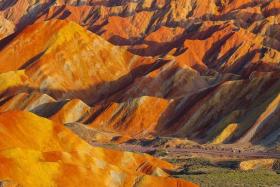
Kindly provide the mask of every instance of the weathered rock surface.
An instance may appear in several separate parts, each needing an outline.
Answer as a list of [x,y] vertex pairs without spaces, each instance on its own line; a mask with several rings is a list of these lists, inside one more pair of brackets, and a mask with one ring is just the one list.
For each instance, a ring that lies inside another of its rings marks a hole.
[[62,124],[56,123],[27,112],[9,112],[0,114],[1,141],[0,142],[0,168],[6,168],[0,170],[0,178],[11,181],[15,181],[20,186],[27,186],[31,187],[44,186],[115,186],[132,186],[136,185],[143,186],[197,186],[193,184],[182,180],[157,175],[165,172],[158,172],[160,169],[171,170],[175,167],[170,164],[147,155],[142,155],[126,152],[122,152],[93,147],[80,139],[69,130],[65,128]]
[[[189,139],[198,143],[232,143],[274,145],[280,142],[280,51],[280,0],[117,0],[3,0],[0,3],[0,177],[6,185],[39,186],[177,186],[193,186],[190,183],[166,177],[154,176],[163,174],[165,170],[173,170],[174,166],[148,156],[91,147],[61,125],[62,123],[88,142],[124,142],[130,139],[157,136],[170,136]],[[254,160],[248,167],[245,162],[245,168],[256,168]]]
[[246,170],[261,169],[272,169],[273,166],[276,161],[275,159],[258,159],[256,160],[252,160],[242,161],[239,166],[241,170],[245,170],[246,172]]
[[[93,182],[87,177],[93,173],[96,177],[96,185],[101,185],[106,175],[109,182],[117,185],[122,182],[130,186],[136,178],[145,185],[169,186],[180,184],[176,180],[167,178],[163,179],[141,174],[136,169],[146,157],[133,165],[132,170],[127,171],[117,160],[100,157],[100,152],[91,159],[100,159],[108,165],[108,171],[94,168],[95,161],[87,168],[84,161],[91,158],[78,148],[74,152],[68,149],[73,143],[71,133],[69,143],[62,149],[56,139],[51,141],[53,145],[41,144],[40,132],[29,140],[28,134],[33,135],[36,129],[14,125],[21,122],[29,125],[41,120],[25,111],[50,119],[46,124],[64,124],[84,138],[96,141],[106,142],[118,137],[120,142],[133,138],[140,138],[152,136],[171,136],[188,139],[200,143],[233,143],[271,145],[279,143],[280,99],[280,4],[279,0],[143,0],[136,1],[128,0],[3,0],[0,4],[0,113],[1,125],[9,124],[19,129],[7,129],[2,133],[9,141],[1,143],[0,157],[10,162],[2,162],[11,172],[1,174],[2,178],[17,183],[22,180],[33,181],[19,174],[26,171],[17,169],[30,165],[34,166],[32,177],[46,175],[50,184],[64,184],[75,186],[75,181],[67,183],[66,178],[72,178],[73,173],[77,173],[81,180]],[[96,149],[82,142],[82,149],[91,152]],[[49,173],[34,172],[46,166]],[[121,172],[122,178],[115,176],[115,172]],[[109,153],[108,154],[126,155],[131,153]],[[3,146],[11,146],[10,150],[4,150]],[[28,163],[20,162],[20,158],[26,159]],[[53,158],[54,162],[49,163],[48,158]],[[52,177],[61,178],[61,183]],[[141,168],[151,168],[145,164]],[[107,174],[100,176],[100,171]],[[155,167],[167,169],[160,165]],[[26,112],[11,112],[16,110]],[[75,137],[75,141],[81,142]]]
[[[278,141],[279,137],[270,134],[278,130],[279,110],[279,50],[264,45],[264,34],[255,33],[244,27],[239,26],[233,21],[217,21],[220,14],[229,14],[232,10],[228,7],[222,11],[214,12],[217,16],[206,20],[200,13],[189,15],[186,19],[198,17],[201,22],[196,30],[188,30],[186,26],[171,27],[165,24],[153,31],[145,33],[143,40],[119,47],[105,41],[102,37],[118,45],[123,45],[110,40],[109,34],[123,35],[127,39],[135,38],[145,26],[143,22],[147,16],[139,16],[138,12],[148,14],[156,8],[132,9],[134,3],[127,5],[131,10],[131,14],[123,16],[116,10],[124,8],[122,2],[119,6],[104,4],[94,5],[90,3],[77,6],[72,3],[63,7],[71,7],[78,12],[88,6],[93,9],[100,8],[106,8],[103,16],[108,18],[108,24],[102,26],[101,37],[93,33],[86,24],[84,29],[72,21],[78,21],[70,18],[64,21],[41,17],[36,23],[28,27],[18,34],[4,46],[0,53],[0,70],[2,77],[19,71],[24,77],[20,83],[17,78],[4,88],[2,102],[0,107],[1,111],[18,110],[26,110],[62,123],[72,123],[77,122],[88,124],[92,127],[133,137],[141,137],[151,135],[163,135],[185,137],[199,142],[230,143],[238,142],[247,143],[257,143],[264,142],[268,144]],[[134,51],[138,45],[143,45],[140,41],[145,41],[158,43],[157,47],[152,49],[159,54],[148,57],[142,57],[134,54],[146,55]],[[123,24],[128,24],[124,27],[130,28],[129,24],[138,24],[144,26],[134,25],[134,31],[118,28]],[[265,3],[261,11],[267,10],[271,3]],[[158,53],[166,49],[166,56],[156,56],[164,54]],[[179,6],[171,3],[170,8]],[[110,25],[111,18],[116,26]],[[174,45],[181,46],[175,50]],[[116,12],[111,15],[111,10]],[[180,15],[177,19],[183,19]]]

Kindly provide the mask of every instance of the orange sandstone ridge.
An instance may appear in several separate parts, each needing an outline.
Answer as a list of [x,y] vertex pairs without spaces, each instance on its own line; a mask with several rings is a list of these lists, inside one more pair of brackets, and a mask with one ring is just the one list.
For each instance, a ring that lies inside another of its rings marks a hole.
[[175,166],[147,155],[116,151],[91,146],[78,137],[75,133],[89,142],[123,142],[133,139],[161,136],[184,138],[200,143],[211,143],[216,144],[237,143],[269,146],[279,144],[280,98],[280,4],[279,0],[143,0],[136,1],[121,0],[2,0],[0,4],[0,180],[7,186],[158,186],[197,186],[188,182],[168,177],[168,171],[174,170]]
[[135,185],[152,186],[188,186],[193,184],[167,177],[164,171],[175,169],[172,165],[149,156],[92,147],[62,126],[74,128],[74,132],[81,131],[90,139],[99,142],[109,142],[117,138],[120,142],[129,140],[154,136],[166,136],[184,138],[200,143],[248,143],[269,146],[279,143],[280,96],[280,5],[279,0],[143,0],[136,1],[123,0],[2,0],[0,4],[0,149],[0,179],[6,181],[7,185],[38,186],[74,186],[92,184],[91,186],[131,186]]
[[[279,107],[278,97],[279,93],[279,75],[277,59],[278,51],[274,51],[274,58],[263,64],[258,62],[259,54],[250,55],[251,62],[247,57],[234,61],[237,57],[233,54],[228,60],[228,64],[213,64],[209,55],[212,50],[211,44],[220,42],[224,37],[223,33],[230,32],[217,55],[224,59],[232,45],[254,51],[256,49],[243,41],[252,36],[248,34],[243,34],[243,40],[239,34],[233,32],[234,26],[230,24],[223,26],[221,31],[211,35],[205,40],[192,39],[186,40],[184,44],[189,49],[176,56],[170,55],[162,58],[142,57],[127,51],[125,47],[114,46],[99,36],[88,31],[72,21],[53,20],[45,22],[39,22],[27,27],[3,48],[0,53],[0,78],[3,83],[0,90],[2,95],[0,111],[21,110],[30,111],[64,124],[77,122],[87,124],[92,128],[136,138],[152,135],[161,135],[185,137],[202,143],[209,142],[221,143],[248,142],[277,142],[277,136],[269,136],[277,127]],[[254,62],[258,64],[256,71],[252,70]],[[235,128],[230,128],[232,123],[237,124]],[[254,46],[258,46],[254,41],[250,41]],[[198,53],[198,48],[206,53]],[[230,73],[231,69],[236,73]],[[202,70],[205,74],[198,72]]]
[[[145,58],[131,54],[123,48],[111,45],[100,37],[87,31],[78,25],[72,22],[55,20],[56,21],[44,22],[35,24],[27,28],[21,33],[7,46],[3,49],[0,55],[0,72],[13,71],[19,69],[24,69],[26,74],[31,82],[28,86],[38,89],[41,91],[45,90],[53,96],[60,97],[79,97],[89,103],[95,102],[109,94],[112,90],[105,89],[111,86],[116,90],[131,81],[131,78],[144,71],[154,64],[154,60],[150,58]],[[130,72],[136,71],[135,75]],[[21,53],[20,57],[16,53]]]
[[93,147],[81,140],[69,130],[64,128],[62,124],[56,123],[27,112],[21,112],[11,112],[0,114],[1,141],[0,142],[0,169],[0,180],[12,181],[22,186],[106,186],[132,186],[137,184],[139,186],[197,186],[193,184],[182,180],[170,178],[166,176],[164,170],[170,170],[174,168],[172,165],[146,155],[142,155],[126,152],[122,152]]

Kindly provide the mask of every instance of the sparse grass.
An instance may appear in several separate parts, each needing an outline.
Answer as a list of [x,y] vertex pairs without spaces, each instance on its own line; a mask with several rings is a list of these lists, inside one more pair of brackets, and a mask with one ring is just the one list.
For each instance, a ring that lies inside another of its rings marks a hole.
[[190,158],[185,160],[186,164],[186,165],[193,166],[193,165],[198,166],[198,165],[205,166],[212,165],[212,164],[209,160],[202,158]]
[[224,173],[232,171],[230,170],[232,169],[218,167],[212,166],[208,166],[195,165],[188,167],[185,173],[189,175],[196,174],[203,174],[220,173]]
[[194,165],[203,165],[201,166],[206,165],[212,165],[212,164],[209,160],[201,158],[189,158],[185,159],[175,158],[167,158],[169,157],[165,158],[165,160],[169,162],[175,164],[182,163],[186,166],[184,167],[188,167]]
[[104,144],[103,147],[106,148],[111,149],[118,150],[118,145],[116,144],[110,143],[106,143],[108,144]]
[[272,168],[276,173],[280,175],[280,159],[278,159],[274,164]]
[[237,186],[252,187],[257,186],[255,187],[264,186],[275,186],[275,187],[280,185],[280,175],[273,171],[267,170],[242,171],[234,170],[227,170],[223,168],[220,169],[222,170],[213,170],[209,173],[203,174],[178,175],[175,177],[183,178],[189,181],[191,181],[202,186],[208,187],[209,186],[220,186],[227,187]]
[[160,149],[156,151],[153,156],[159,157],[163,157],[167,155],[167,154],[164,150],[160,150]]
[[171,163],[176,164],[179,162],[176,158],[171,159],[167,160],[167,161]]
[[277,174],[277,171],[269,170],[263,170],[241,171],[237,169],[233,169],[232,165],[236,163],[232,161],[227,161],[230,163],[214,163],[209,160],[201,158],[191,158],[185,160],[184,163],[185,163],[184,168],[180,173],[174,174],[175,177],[182,178],[200,185],[203,187],[209,187],[215,186],[220,187],[253,187],[280,186],[280,174]]

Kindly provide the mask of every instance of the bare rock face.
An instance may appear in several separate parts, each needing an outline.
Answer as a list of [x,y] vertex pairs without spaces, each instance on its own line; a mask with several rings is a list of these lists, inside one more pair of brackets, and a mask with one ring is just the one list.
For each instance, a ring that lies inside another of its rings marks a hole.
[[4,17],[0,16],[0,40],[13,33],[14,31],[14,24],[6,19]]
[[[199,142],[217,142],[221,143],[236,142],[277,142],[277,136],[268,136],[277,129],[279,85],[279,63],[280,55],[278,47],[278,4],[274,1],[183,1],[147,1],[18,1],[1,3],[1,11],[4,19],[14,24],[17,32],[10,40],[3,42],[3,48],[0,53],[0,71],[3,75],[9,71],[24,70],[25,82],[20,84],[13,82],[3,94],[1,110],[6,111],[14,109],[27,110],[63,123],[79,122],[89,124],[93,127],[139,137],[149,135],[169,135],[189,138]],[[46,94],[55,100],[35,98],[34,94]],[[21,11],[15,12],[14,9],[21,7]],[[26,22],[19,22],[24,18]],[[237,124],[233,128],[231,124]],[[32,26],[27,25],[34,22]]]
[[[0,143],[1,147],[0,156],[1,161],[0,166],[6,170],[0,169],[0,178],[17,182],[21,186],[78,186],[93,186],[97,184],[101,186],[123,186],[125,185],[132,186],[136,184],[140,186],[175,186],[179,185],[184,186],[197,186],[193,184],[182,180],[158,176],[152,173],[160,174],[155,171],[159,168],[172,170],[175,167],[170,164],[147,155],[142,155],[126,152],[122,152],[93,147],[80,139],[69,130],[62,125],[37,116],[27,112],[8,112],[0,115],[1,132],[2,140]],[[22,173],[28,172],[28,176]],[[139,168],[144,164],[146,167]]]
[[[57,98],[80,98],[89,103],[94,103],[126,85],[134,77],[139,73],[143,72],[155,63],[155,60],[134,55],[128,52],[123,48],[112,45],[100,37],[87,31],[75,23],[56,20],[47,22],[38,23],[29,27],[17,36],[8,46],[4,48],[0,56],[0,72],[5,72],[18,69],[24,69],[30,81],[29,87],[48,93]],[[15,55],[19,51],[23,52],[21,56]],[[52,62],[48,61],[52,58]]]
[[240,169],[245,171],[248,170],[259,169],[272,168],[274,164],[277,161],[274,159],[259,159],[255,160],[251,160],[243,161],[241,162],[239,168],[240,166]]
[[[154,136],[169,136],[188,139],[200,143],[232,143],[272,145],[279,143],[280,99],[280,4],[278,0],[119,0],[2,0],[0,4],[0,112],[25,118],[27,111],[61,124],[80,124],[75,130],[80,131],[88,138],[92,136],[96,141],[106,141],[116,136],[126,139]],[[43,160],[45,152],[54,151],[59,155],[70,154],[69,158],[81,160],[65,150],[52,149],[45,151],[40,149],[24,150],[31,148],[20,144],[11,148],[13,153],[3,152],[0,147],[0,158],[17,161],[12,155],[32,155],[29,162],[41,168],[39,160]],[[126,173],[125,168],[118,167],[113,158],[110,162],[113,174],[108,177],[117,187],[120,181],[126,181],[127,174],[135,177],[141,181],[137,173]],[[67,176],[77,170],[79,163],[71,169],[65,156],[65,161],[48,167],[53,168],[54,176]],[[148,176],[145,185],[172,186],[177,180],[167,178],[162,180]],[[17,182],[22,179],[10,174],[10,180]],[[123,172],[123,178],[114,177],[117,171]],[[9,115],[3,115],[3,121],[8,120]],[[8,164],[4,166],[14,168],[11,172],[19,171]],[[10,136],[18,136],[14,130]],[[14,110],[26,112],[13,113]],[[33,123],[33,118],[26,123]],[[65,168],[57,171],[56,167]],[[91,171],[84,168],[89,175]],[[154,180],[160,183],[149,183]],[[60,182],[49,180],[55,184]],[[77,172],[81,177],[83,172]]]

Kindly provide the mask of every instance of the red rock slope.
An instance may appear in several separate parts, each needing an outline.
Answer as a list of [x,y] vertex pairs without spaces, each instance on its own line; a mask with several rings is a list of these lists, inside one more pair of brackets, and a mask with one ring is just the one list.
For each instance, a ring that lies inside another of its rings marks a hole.
[[[166,0],[116,1],[26,1],[4,1],[0,5],[0,14],[5,22],[11,23],[14,27],[5,24],[3,31],[7,35],[15,29],[16,33],[1,41],[0,62],[0,70],[4,84],[1,93],[1,112],[15,109],[26,110],[63,123],[78,122],[86,124],[95,129],[99,129],[130,136],[139,137],[150,135],[163,135],[185,137],[199,142],[230,143],[240,142],[263,143],[274,143],[279,141],[279,104],[278,97],[280,92],[279,79],[280,66],[279,39],[279,0],[238,0],[226,1],[202,0],[190,1],[182,0],[170,1]],[[13,76],[13,81],[7,80],[7,76]]]

